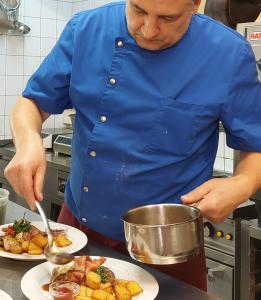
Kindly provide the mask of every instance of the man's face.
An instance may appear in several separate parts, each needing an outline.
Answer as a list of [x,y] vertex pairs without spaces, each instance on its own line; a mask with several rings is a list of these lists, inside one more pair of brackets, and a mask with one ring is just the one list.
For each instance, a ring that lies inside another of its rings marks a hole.
[[189,25],[191,17],[197,10],[201,1],[199,0],[126,0],[126,14],[128,30],[137,43],[140,47],[149,50],[157,50],[166,48],[171,46],[178,42],[185,33]]

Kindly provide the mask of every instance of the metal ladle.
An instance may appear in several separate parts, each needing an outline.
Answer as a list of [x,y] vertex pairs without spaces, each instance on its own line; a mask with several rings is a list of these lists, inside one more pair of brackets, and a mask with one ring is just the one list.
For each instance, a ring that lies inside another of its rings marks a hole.
[[73,255],[58,249],[54,243],[54,241],[50,226],[45,213],[40,203],[41,202],[35,201],[36,206],[42,218],[44,224],[48,239],[48,244],[44,251],[47,260],[53,263],[58,265],[62,265],[66,264],[70,262],[74,259]]

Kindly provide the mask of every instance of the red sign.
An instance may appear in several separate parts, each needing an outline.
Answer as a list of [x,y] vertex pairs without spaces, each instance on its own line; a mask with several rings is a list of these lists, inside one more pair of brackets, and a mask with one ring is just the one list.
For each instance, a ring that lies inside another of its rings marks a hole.
[[261,40],[261,31],[259,32],[251,32],[249,35],[249,39],[250,41],[254,41]]

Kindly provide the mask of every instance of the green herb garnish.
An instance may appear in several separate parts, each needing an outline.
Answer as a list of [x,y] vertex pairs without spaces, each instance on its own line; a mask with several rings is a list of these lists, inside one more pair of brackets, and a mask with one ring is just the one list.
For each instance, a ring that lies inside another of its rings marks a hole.
[[108,277],[107,268],[103,266],[101,266],[99,267],[94,270],[93,271],[99,275],[100,275],[101,279],[101,282],[104,283],[108,282]]
[[27,221],[24,216],[23,218],[19,220],[20,221],[15,220],[13,226],[17,234],[22,232],[26,232],[30,231],[31,227],[31,222]]

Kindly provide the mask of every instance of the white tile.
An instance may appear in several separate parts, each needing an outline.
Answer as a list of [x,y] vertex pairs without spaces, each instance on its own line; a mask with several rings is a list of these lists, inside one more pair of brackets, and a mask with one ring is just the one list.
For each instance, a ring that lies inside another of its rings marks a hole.
[[51,50],[55,44],[56,43],[56,39],[50,38],[41,38],[41,53],[40,51],[41,56],[45,56],[48,55]]
[[60,115],[55,115],[55,128],[61,128],[65,127],[64,125],[63,118],[63,114],[58,114]]
[[56,116],[53,115],[49,116],[47,120],[44,122],[43,127],[44,129],[49,128],[55,128],[55,117]]
[[24,40],[24,55],[31,56],[40,56],[40,38],[36,37],[25,37]]
[[57,13],[57,1],[51,0],[45,0],[42,2],[41,17],[44,18],[56,19]]
[[227,173],[231,173],[231,174],[233,173],[234,163],[233,159],[225,159],[225,170]]
[[5,116],[4,121],[4,125],[5,127],[4,132],[6,138],[7,136],[10,137],[11,135],[10,122],[10,118],[9,116]]
[[20,0],[19,12],[19,16],[24,16],[25,6],[25,2],[28,0]]
[[36,17],[40,17],[41,15],[41,7],[42,1],[46,1],[44,0],[25,0],[24,7],[24,16]]
[[0,55],[0,75],[5,75],[6,69],[6,56],[4,55]]
[[5,35],[0,35],[0,54],[6,54],[6,42],[7,36]]
[[22,93],[23,83],[23,76],[6,76],[6,95],[20,95]]
[[1,95],[0,98],[0,115],[4,115],[5,113],[5,98],[7,98],[3,95]]
[[84,3],[82,2],[75,2],[74,4],[73,2],[73,6],[72,13],[74,14],[83,10],[84,10]]
[[219,171],[223,171],[224,173],[225,167],[224,158],[220,157],[216,157],[214,164],[214,169]]
[[225,158],[232,159],[234,158],[234,150],[227,146],[225,146]]
[[9,75],[23,75],[23,56],[6,56],[6,74]]
[[46,56],[42,56],[41,59],[41,63],[45,60]]
[[104,5],[110,2],[111,1],[103,0],[95,0],[95,7],[103,6]]
[[84,9],[87,9],[85,10],[89,9],[93,9],[95,7],[95,3],[94,0],[86,0],[88,1],[85,0],[84,3]]
[[56,20],[48,19],[41,19],[41,38],[43,37],[56,38]]
[[224,153],[225,141],[225,134],[222,132],[220,132],[219,135],[219,140],[217,152],[217,156],[222,157],[224,157],[225,151]]
[[7,36],[7,45],[6,52],[7,50],[7,55],[23,55],[23,51],[24,37],[22,36]]
[[24,56],[24,75],[31,75],[36,71],[40,64],[40,57]]
[[2,75],[0,75],[0,95],[5,95],[6,93],[6,77]]
[[36,17],[24,17],[24,21],[26,25],[30,27],[31,30],[30,31],[26,36],[26,37],[31,36],[36,37],[40,37],[41,32],[40,31],[40,18]]
[[4,116],[0,116],[0,135],[3,136],[4,136],[5,124],[5,120]]
[[72,3],[66,2],[60,2],[59,0],[58,4],[57,13],[57,19],[64,20],[69,20],[71,18],[72,14]]
[[57,38],[60,37],[61,33],[63,32],[64,28],[67,23],[67,21],[61,20],[57,20],[57,26],[56,24],[57,28],[56,35]]
[[27,83],[31,76],[24,76],[23,79],[23,86],[22,90],[24,90],[27,84]]
[[5,115],[10,115],[11,112],[17,101],[18,97],[18,95],[14,95],[12,96],[6,96],[5,109]]

